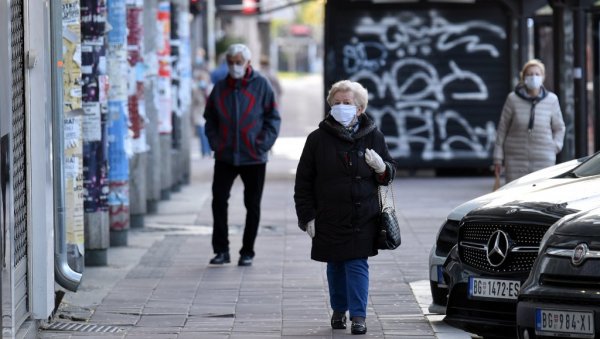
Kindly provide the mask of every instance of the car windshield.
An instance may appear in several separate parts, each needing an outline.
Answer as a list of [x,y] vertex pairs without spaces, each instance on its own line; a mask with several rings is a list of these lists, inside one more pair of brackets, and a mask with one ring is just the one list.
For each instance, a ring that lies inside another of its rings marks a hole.
[[600,152],[597,152],[577,167],[570,171],[564,174],[567,177],[586,177],[591,176],[600,175]]

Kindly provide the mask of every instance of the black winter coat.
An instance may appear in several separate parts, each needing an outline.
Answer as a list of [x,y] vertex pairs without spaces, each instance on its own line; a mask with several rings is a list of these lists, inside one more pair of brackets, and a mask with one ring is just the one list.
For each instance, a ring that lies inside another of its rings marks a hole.
[[[362,113],[359,120],[359,129],[352,135],[341,125],[329,116],[319,124],[319,128],[311,133],[307,139],[297,169],[294,195],[296,211],[300,228],[305,230],[308,221],[315,219],[316,234],[312,241],[311,259],[318,261],[339,261],[376,256],[375,237],[378,230],[377,223],[379,212],[378,185],[387,185],[393,180],[395,173],[394,161],[389,154],[383,135],[369,117]],[[386,172],[378,176],[365,160],[365,148],[371,148],[380,155],[386,164]]]

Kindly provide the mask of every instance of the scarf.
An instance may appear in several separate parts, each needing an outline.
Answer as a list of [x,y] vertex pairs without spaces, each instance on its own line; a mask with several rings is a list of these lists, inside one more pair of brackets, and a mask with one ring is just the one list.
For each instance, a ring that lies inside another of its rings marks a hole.
[[531,133],[533,129],[535,117],[535,106],[542,100],[547,96],[547,91],[542,85],[540,88],[539,94],[535,97],[530,96],[526,88],[522,83],[516,86],[514,91],[516,95],[525,100],[531,102],[530,115],[528,126],[528,132]]

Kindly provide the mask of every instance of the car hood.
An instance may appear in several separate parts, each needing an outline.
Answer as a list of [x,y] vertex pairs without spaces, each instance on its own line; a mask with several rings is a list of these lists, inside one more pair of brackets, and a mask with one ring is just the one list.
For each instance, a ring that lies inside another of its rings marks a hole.
[[498,222],[504,222],[520,224],[525,223],[530,223],[543,224],[549,226],[553,224],[559,219],[567,215],[577,213],[579,210],[568,208],[566,204],[560,204],[549,202],[536,202],[515,201],[500,205],[486,206],[474,210],[466,215],[463,221],[468,222],[479,222],[483,221],[491,223]]
[[560,225],[558,227],[553,233],[557,235],[574,236],[588,237],[586,236],[597,237],[600,233],[600,208],[596,208],[591,210],[581,212],[570,220],[566,221]]
[[500,190],[517,186],[525,184],[531,184],[539,181],[558,176],[569,171],[577,166],[583,162],[587,157],[583,158],[577,159],[572,160],[542,169],[531,173],[514,180],[507,184],[501,187]]
[[503,205],[519,205],[536,203],[560,205],[574,211],[588,210],[596,207],[600,205],[600,176],[593,176],[581,178],[554,178],[540,181],[536,183],[519,186],[505,192],[504,194],[482,206],[479,208],[492,208],[499,207]]
[[467,213],[477,208],[487,204],[506,195],[515,196],[524,191],[529,191],[536,188],[540,184],[547,182],[551,185],[559,185],[565,182],[572,182],[572,178],[554,178],[574,168],[581,163],[584,159],[576,159],[570,161],[551,166],[524,176],[505,185],[493,192],[489,193],[468,201],[454,208],[448,215],[447,219],[460,221]]

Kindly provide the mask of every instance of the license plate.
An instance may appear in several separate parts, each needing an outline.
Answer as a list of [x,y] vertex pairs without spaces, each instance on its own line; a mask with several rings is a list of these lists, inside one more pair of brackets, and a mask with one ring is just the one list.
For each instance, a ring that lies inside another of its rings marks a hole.
[[481,298],[499,299],[516,300],[520,287],[520,281],[509,280],[491,279],[473,277],[469,277],[469,288],[468,292],[470,297]]
[[593,312],[585,312],[562,310],[538,309],[536,311],[536,334],[543,335],[552,335],[556,336],[562,334],[562,336],[571,337],[576,335],[579,337],[593,338],[595,334],[594,325],[594,316]]

